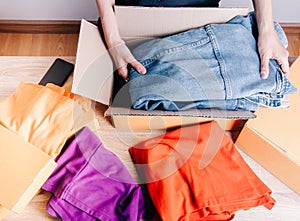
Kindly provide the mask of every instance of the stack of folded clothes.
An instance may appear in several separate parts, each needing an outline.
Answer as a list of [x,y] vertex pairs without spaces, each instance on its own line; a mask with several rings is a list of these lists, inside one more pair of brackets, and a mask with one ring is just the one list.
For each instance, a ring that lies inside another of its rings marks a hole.
[[182,221],[217,220],[232,220],[236,211],[241,210],[247,210],[253,207],[260,206],[264,206],[271,210],[276,201],[271,197],[271,191],[256,175],[246,163],[235,147],[231,139],[226,136],[224,132],[217,123],[212,121],[208,123],[179,128],[168,132],[162,135],[139,143],[129,149],[131,155],[140,176],[140,180],[146,184],[150,196],[158,214],[153,220],[178,220]]
[[[149,40],[134,48],[132,53],[147,69],[147,75],[140,75],[132,67],[129,72],[130,83],[129,88],[133,109],[152,110],[156,109],[169,110],[183,110],[193,108],[215,108],[229,110],[256,110],[259,106],[270,107],[287,107],[288,103],[285,95],[293,93],[297,90],[283,73],[277,61],[271,59],[269,65],[270,73],[267,79],[260,79],[260,60],[257,48],[257,41],[258,31],[254,12],[250,12],[247,16],[237,16],[225,24],[213,24],[158,39]],[[274,23],[275,29],[283,45],[287,48],[287,39],[282,29],[278,23]]]
[[43,186],[43,189],[52,193],[52,195],[47,205],[47,209],[48,213],[55,217],[65,220],[80,220],[88,221],[103,220],[112,221],[119,220],[130,221],[139,220],[147,214],[141,188],[136,182],[124,165],[116,155],[104,147],[101,140],[88,127],[84,127],[72,137],[55,160],[58,166]]

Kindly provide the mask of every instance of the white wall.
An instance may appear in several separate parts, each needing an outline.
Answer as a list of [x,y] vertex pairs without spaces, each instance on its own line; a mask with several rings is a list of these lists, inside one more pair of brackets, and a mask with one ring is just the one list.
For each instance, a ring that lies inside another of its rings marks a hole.
[[274,0],[273,3],[273,10],[274,18],[281,22],[300,22],[300,1],[298,0]]
[[[96,20],[98,16],[98,13],[95,0],[0,0],[0,19],[34,20],[79,20],[83,18],[90,20]],[[281,22],[300,22],[300,0],[273,0],[273,12],[275,20]],[[221,0],[221,7],[247,7],[252,8],[252,0]]]
[[[273,14],[274,20],[275,20],[279,22],[284,22],[299,23],[300,21],[300,1],[298,0],[274,0],[272,1],[273,9]],[[228,7],[237,7],[235,6],[248,7],[249,9],[253,9],[252,2],[252,0],[221,0],[221,6]],[[264,0],[259,0],[262,1]]]
[[7,19],[44,20],[80,20],[84,18],[88,20],[94,20],[97,18],[98,14],[97,8],[95,0],[0,0],[0,19]]

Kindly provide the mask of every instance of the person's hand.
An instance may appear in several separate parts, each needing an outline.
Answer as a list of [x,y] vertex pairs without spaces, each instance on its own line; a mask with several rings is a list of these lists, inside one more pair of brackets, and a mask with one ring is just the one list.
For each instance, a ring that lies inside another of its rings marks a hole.
[[260,56],[261,62],[261,68],[260,72],[261,76],[262,79],[266,79],[269,75],[269,60],[271,59],[275,59],[281,67],[282,70],[284,74],[288,75],[290,72],[288,58],[289,54],[287,50],[282,44],[280,41],[278,36],[274,29],[270,31],[266,31],[259,34],[258,41],[258,51]]
[[119,75],[125,79],[126,81],[128,78],[128,68],[127,70],[128,65],[131,65],[135,70],[141,74],[145,74],[146,73],[146,69],[141,63],[136,60],[124,42],[121,42],[113,47],[109,48],[109,51],[114,60],[116,67],[118,70]]

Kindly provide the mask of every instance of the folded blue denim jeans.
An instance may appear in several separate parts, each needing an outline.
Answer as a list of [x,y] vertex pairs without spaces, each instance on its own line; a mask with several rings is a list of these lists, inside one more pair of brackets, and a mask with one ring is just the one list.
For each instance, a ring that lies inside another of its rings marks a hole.
[[[132,50],[133,55],[147,68],[147,74],[141,75],[131,67],[129,71],[129,90],[133,109],[150,110],[156,109],[169,110],[183,110],[193,108],[214,108],[230,110],[256,110],[259,106],[272,107],[286,107],[286,94],[294,93],[296,89],[285,76],[276,60],[271,59],[269,63],[270,72],[268,79],[260,79],[260,60],[257,48],[257,41],[258,31],[254,12],[250,12],[247,16],[237,16],[225,24],[212,24],[157,39],[147,40]],[[284,32],[279,24],[275,22],[274,26],[281,42],[286,48],[288,43]]]

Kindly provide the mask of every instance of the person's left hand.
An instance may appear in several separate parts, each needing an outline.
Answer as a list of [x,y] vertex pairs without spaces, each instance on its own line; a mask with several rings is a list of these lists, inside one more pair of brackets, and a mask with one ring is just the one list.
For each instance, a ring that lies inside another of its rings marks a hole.
[[261,68],[260,72],[261,76],[262,79],[266,79],[269,75],[269,60],[271,59],[275,59],[281,67],[282,70],[285,75],[288,75],[290,72],[288,59],[289,53],[285,47],[282,44],[275,30],[270,30],[272,31],[266,31],[259,34],[258,41],[258,51],[260,56],[261,62]]

